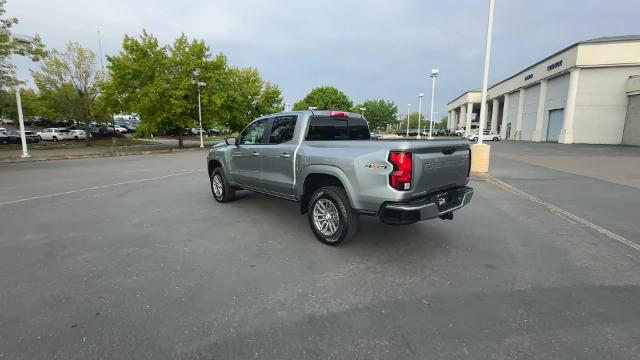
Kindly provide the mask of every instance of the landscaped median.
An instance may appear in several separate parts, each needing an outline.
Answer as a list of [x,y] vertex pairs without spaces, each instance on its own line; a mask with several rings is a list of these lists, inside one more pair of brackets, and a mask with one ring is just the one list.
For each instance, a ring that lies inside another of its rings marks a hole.
[[[0,163],[70,159],[100,157],[105,157],[149,154],[156,153],[166,153],[200,149],[199,146],[199,141],[185,141],[182,148],[178,148],[178,141],[175,139],[168,140],[162,139],[155,141],[136,139],[100,139],[92,141],[90,146],[86,146],[83,141],[50,143],[44,142],[33,144],[28,144],[28,150],[31,157],[27,158],[21,158],[22,151],[20,145],[4,145],[0,146]],[[220,141],[214,140],[209,140],[205,142],[205,148],[208,148]]]

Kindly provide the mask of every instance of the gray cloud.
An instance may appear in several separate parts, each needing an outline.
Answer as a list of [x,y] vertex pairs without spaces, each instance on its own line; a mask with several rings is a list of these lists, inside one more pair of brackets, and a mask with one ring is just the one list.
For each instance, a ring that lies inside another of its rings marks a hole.
[[[190,37],[204,39],[215,52],[224,52],[233,65],[257,67],[265,79],[280,85],[287,102],[297,101],[316,85],[335,85],[358,102],[368,98],[388,98],[396,102],[402,112],[410,102],[417,109],[417,92],[423,92],[430,97],[429,71],[433,66],[441,69],[435,98],[438,118],[446,114],[445,104],[467,89],[480,87],[488,1],[429,1],[389,0],[353,1],[217,0],[213,1],[199,0],[178,2],[167,0],[9,0],[7,7],[9,15],[18,17],[21,23],[14,30],[19,33],[40,33],[48,47],[62,47],[66,41],[74,40],[97,50],[97,31],[101,30],[104,53],[113,55],[119,51],[124,34],[138,35],[145,29],[168,43],[183,32]],[[494,44],[490,76],[491,82],[498,81],[562,48],[580,40],[596,37],[637,33],[637,14],[640,7],[636,0],[589,1],[525,0],[497,0],[494,27]],[[28,77],[27,67],[34,68],[33,64],[20,59],[21,77]],[[423,112],[429,111],[425,102]]]

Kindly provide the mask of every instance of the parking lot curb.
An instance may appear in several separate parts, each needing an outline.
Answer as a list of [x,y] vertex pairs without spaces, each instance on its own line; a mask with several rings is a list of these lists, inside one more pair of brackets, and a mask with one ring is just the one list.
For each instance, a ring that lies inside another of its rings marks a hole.
[[[180,153],[188,151],[202,151],[202,148],[196,147],[192,148],[175,148],[151,150],[127,151],[121,151],[101,153],[70,154],[69,154],[40,157],[22,158],[19,157],[15,158],[1,159],[0,163],[12,163],[35,162],[40,161],[61,160],[108,157],[114,157],[136,155],[145,155],[169,153]],[[209,149],[206,146],[204,149]]]

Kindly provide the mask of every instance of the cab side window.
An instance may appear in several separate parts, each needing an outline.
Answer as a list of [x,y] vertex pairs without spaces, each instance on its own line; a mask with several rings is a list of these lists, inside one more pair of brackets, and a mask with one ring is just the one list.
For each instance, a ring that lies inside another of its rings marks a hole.
[[246,128],[241,134],[239,143],[247,145],[264,143],[263,140],[265,128],[268,119],[262,119],[253,123]]
[[284,143],[292,140],[293,138],[296,122],[298,117],[294,115],[292,116],[281,116],[275,118],[271,129],[271,133],[269,139],[269,144],[275,144]]

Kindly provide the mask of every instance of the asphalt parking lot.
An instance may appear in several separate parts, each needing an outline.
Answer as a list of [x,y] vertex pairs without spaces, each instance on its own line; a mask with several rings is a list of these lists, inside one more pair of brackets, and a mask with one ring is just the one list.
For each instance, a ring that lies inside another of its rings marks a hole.
[[[336,249],[321,244],[314,238],[295,203],[241,191],[236,201],[222,205],[211,199],[203,152],[8,164],[0,164],[0,358],[13,359],[417,359],[640,359],[640,251],[569,217],[477,176],[469,184],[477,190],[470,205],[457,213],[454,221],[434,221],[399,227],[380,224],[376,219],[363,217],[359,236]],[[504,182],[584,218],[636,244],[640,238],[636,204],[640,204],[640,189],[603,176],[587,175],[531,164],[533,160],[514,157],[516,145],[506,143],[495,146],[491,173]]]

